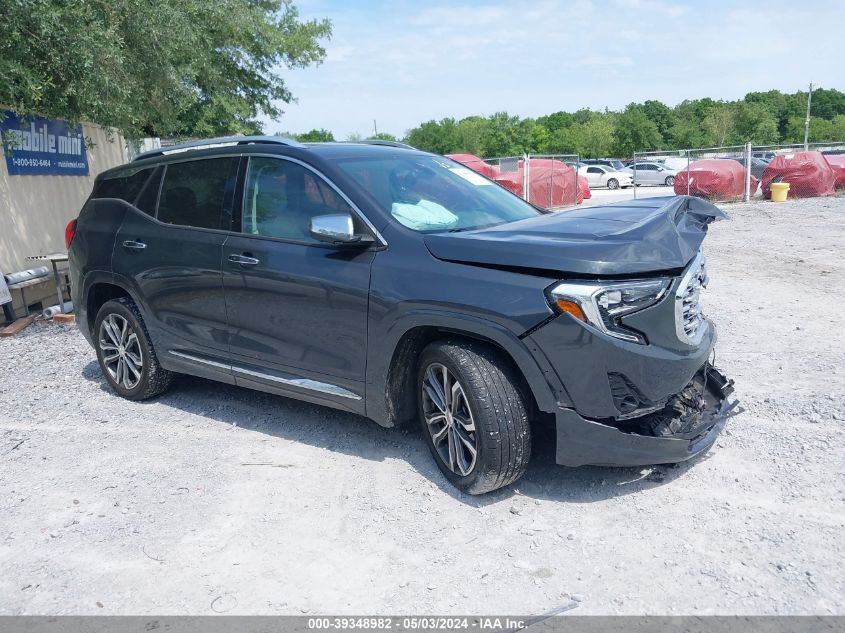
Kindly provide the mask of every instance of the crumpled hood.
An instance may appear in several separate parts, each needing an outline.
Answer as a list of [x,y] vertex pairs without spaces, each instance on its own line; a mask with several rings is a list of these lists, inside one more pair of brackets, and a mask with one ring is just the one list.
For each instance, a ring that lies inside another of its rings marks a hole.
[[632,274],[684,268],[698,252],[711,221],[728,217],[720,209],[705,200],[688,196],[675,196],[643,199],[603,206],[596,206],[549,214],[492,227],[462,232],[429,234],[424,238],[429,251],[438,259],[475,264],[553,270],[564,274],[609,275]]

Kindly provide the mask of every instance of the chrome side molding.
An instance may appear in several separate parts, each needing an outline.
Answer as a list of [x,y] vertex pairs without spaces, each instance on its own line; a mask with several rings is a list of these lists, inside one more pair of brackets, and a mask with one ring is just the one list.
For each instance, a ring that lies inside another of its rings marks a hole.
[[287,378],[249,369],[235,365],[230,365],[198,357],[179,351],[169,350],[169,354],[194,362],[203,364],[230,371],[237,374],[266,380],[307,390],[355,400],[361,400],[362,396],[339,386],[301,377]]

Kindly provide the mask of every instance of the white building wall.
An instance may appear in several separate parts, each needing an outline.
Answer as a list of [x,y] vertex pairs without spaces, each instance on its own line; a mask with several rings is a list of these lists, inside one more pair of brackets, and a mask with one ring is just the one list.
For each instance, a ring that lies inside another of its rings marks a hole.
[[34,267],[35,263],[26,261],[27,256],[57,252],[66,252],[64,241],[64,229],[68,222],[76,217],[92,189],[95,177],[104,170],[127,162],[126,144],[121,134],[95,125],[83,124],[83,135],[93,141],[93,147],[87,147],[89,167],[89,176],[27,175],[8,175],[5,159],[0,156],[0,270],[7,273]]

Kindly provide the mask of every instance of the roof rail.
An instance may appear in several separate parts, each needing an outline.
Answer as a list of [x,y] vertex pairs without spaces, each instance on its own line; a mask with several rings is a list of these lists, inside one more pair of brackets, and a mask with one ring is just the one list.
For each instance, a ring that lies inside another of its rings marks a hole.
[[166,146],[139,154],[132,162],[153,157],[223,146],[258,144],[276,144],[301,148],[306,147],[297,141],[282,136],[232,136],[207,139],[203,139],[170,146]]
[[355,142],[365,144],[387,146],[408,149],[417,149],[412,146],[402,142],[386,140],[376,139],[364,139],[366,140],[354,141]]

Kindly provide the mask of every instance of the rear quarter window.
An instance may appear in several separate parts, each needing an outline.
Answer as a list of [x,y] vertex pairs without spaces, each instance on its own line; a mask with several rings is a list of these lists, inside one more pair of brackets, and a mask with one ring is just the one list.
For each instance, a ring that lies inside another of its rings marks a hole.
[[152,167],[122,171],[99,182],[92,193],[92,198],[96,199],[109,198],[122,200],[133,206],[156,168]]

